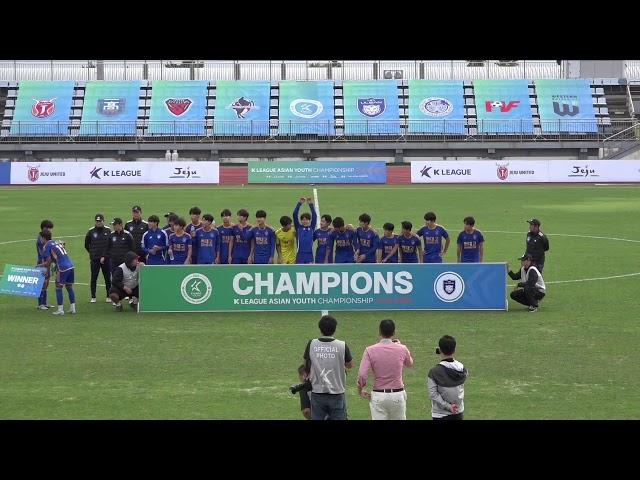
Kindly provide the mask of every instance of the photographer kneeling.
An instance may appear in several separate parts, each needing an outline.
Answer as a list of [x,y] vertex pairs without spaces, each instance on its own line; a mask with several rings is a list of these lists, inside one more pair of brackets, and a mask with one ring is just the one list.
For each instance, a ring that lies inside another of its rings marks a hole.
[[539,302],[546,295],[546,287],[542,275],[539,271],[533,264],[533,259],[531,254],[526,253],[520,258],[521,262],[521,272],[515,273],[509,270],[508,274],[511,279],[516,280],[521,280],[517,285],[515,290],[511,292],[510,297],[517,302],[529,307],[529,312],[536,312],[538,308]]
[[132,308],[136,308],[138,303],[139,293],[139,271],[138,266],[144,266],[144,263],[140,262],[135,252],[130,251],[125,254],[125,258],[124,262],[115,268],[112,272],[112,285],[109,291],[109,295],[111,299],[115,304],[115,311],[122,311],[122,307],[121,300],[128,295],[131,299],[129,303]]

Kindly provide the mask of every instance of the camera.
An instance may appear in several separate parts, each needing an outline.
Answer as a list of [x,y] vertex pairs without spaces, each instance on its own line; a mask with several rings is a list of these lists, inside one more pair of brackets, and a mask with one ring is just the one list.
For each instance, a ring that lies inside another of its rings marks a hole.
[[294,395],[299,392],[303,390],[311,390],[312,386],[310,380],[306,380],[305,382],[298,384],[294,385],[289,388],[292,394]]
[[437,347],[436,346],[435,353],[439,355],[440,353],[441,355],[441,352],[439,348]]

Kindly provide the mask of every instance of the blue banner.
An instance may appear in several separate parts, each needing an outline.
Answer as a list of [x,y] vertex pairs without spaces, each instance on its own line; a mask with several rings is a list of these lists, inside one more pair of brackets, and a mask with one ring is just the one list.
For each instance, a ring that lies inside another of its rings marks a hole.
[[283,135],[290,134],[303,134],[334,135],[334,94],[332,81],[282,81],[279,85],[279,134]]
[[71,108],[75,82],[71,81],[23,81],[19,83],[18,95],[11,124],[10,135],[32,136],[47,135],[69,135],[69,129]]
[[79,135],[135,135],[141,85],[140,81],[91,81],[86,84],[81,124]]
[[208,81],[153,81],[148,134],[192,135],[205,136],[205,120],[207,101]]
[[594,132],[598,130],[590,84],[590,80],[577,79],[573,80],[535,80],[535,86],[537,95],[542,131],[546,133],[573,132],[579,133]]
[[248,162],[248,183],[382,183],[386,183],[386,165],[385,161],[369,162],[326,161],[321,161],[263,162]]
[[269,81],[216,81],[216,102],[214,124],[214,135],[258,135],[265,136],[269,135],[270,93],[271,86]]
[[473,80],[479,133],[503,133],[510,134],[533,133],[532,113],[527,80]]
[[462,81],[416,80],[409,80],[409,114],[408,133],[430,133],[439,134],[443,133],[464,134],[465,129],[464,88]]
[[0,294],[33,297],[39,297],[45,281],[45,268],[36,268],[25,266],[6,264],[4,268],[3,276],[0,280]]
[[347,81],[343,82],[344,114],[344,135],[371,134],[400,134],[399,104],[397,84],[396,80],[383,80],[381,81]]
[[11,162],[0,162],[0,185],[7,185],[11,183]]

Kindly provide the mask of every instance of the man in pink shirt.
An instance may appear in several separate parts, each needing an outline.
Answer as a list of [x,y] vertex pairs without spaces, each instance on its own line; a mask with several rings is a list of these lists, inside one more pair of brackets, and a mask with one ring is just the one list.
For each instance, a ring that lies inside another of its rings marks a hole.
[[[381,320],[379,328],[381,340],[377,343],[366,348],[363,355],[359,370],[358,381],[358,390],[361,397],[370,400],[371,415],[373,420],[406,420],[406,395],[402,375],[404,366],[409,367],[413,366],[413,359],[408,348],[397,339],[392,339],[395,333],[395,323],[389,319]],[[369,370],[373,370],[374,380],[374,385],[371,393],[365,391]]]

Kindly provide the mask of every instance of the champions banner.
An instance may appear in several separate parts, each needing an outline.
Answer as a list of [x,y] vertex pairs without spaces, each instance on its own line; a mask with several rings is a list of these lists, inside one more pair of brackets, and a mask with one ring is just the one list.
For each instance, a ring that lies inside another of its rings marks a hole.
[[248,163],[248,183],[351,183],[386,183],[386,165],[385,161],[363,162],[331,161],[324,161],[310,162],[306,161],[268,162],[253,161]]
[[506,286],[507,269],[505,263],[487,263],[457,264],[320,264],[298,265],[229,265],[143,266],[140,271],[140,295],[139,312],[204,312],[365,310],[507,310]]
[[430,133],[439,134],[443,133],[464,134],[464,87],[462,81],[414,80],[409,80],[409,116],[408,133]]
[[3,275],[0,279],[0,294],[14,295],[18,296],[35,297],[39,297],[45,281],[45,268],[36,268],[24,266],[5,264]]
[[345,81],[343,85],[344,107],[344,135],[365,134],[400,134],[400,119],[397,82],[393,80],[383,80],[381,81]]
[[79,135],[135,135],[141,84],[141,81],[89,81],[86,85],[82,117]]
[[577,79],[573,80],[536,80],[535,84],[538,102],[542,131],[547,133],[570,132],[582,133],[589,132],[598,132],[597,124],[589,80]]
[[528,80],[473,80],[479,133],[497,133],[510,134],[533,133],[532,112],[529,97]]
[[208,81],[153,81],[148,134],[192,135],[205,136],[205,120],[207,101]]
[[256,135],[267,136],[269,132],[270,94],[270,81],[223,81],[216,81],[216,102],[214,122],[214,135]]
[[281,81],[279,85],[279,134],[283,135],[290,134],[303,134],[334,135],[334,94],[332,81]]
[[47,135],[68,135],[69,131],[71,107],[75,81],[21,81],[19,87],[13,119],[11,123],[10,135],[34,136]]

